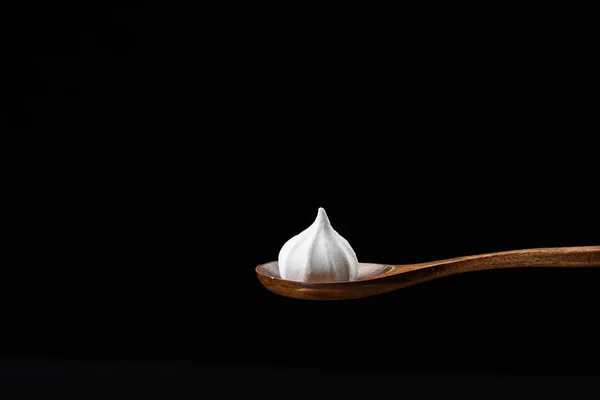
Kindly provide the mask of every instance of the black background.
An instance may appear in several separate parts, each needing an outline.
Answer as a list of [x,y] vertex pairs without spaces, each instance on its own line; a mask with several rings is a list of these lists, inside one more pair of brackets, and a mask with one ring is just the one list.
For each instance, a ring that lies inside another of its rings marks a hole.
[[7,66],[5,119],[10,162],[7,219],[14,217],[6,247],[15,251],[4,266],[4,323],[2,347],[2,387],[9,399],[19,392],[71,392],[169,398],[179,395],[341,396],[420,395],[473,397],[594,394],[598,392],[598,271],[594,269],[549,269],[490,271],[446,278],[368,299],[339,302],[306,302],[275,296],[260,285],[253,272],[256,265],[276,259],[282,244],[314,221],[318,207],[326,208],[334,228],[351,243],[360,261],[401,264],[518,248],[598,245],[597,153],[591,140],[597,128],[587,96],[590,90],[585,22],[572,29],[524,9],[504,20],[484,11],[476,18],[446,18],[451,10],[403,11],[350,9],[197,9],[166,6],[60,8],[53,5],[10,14]]

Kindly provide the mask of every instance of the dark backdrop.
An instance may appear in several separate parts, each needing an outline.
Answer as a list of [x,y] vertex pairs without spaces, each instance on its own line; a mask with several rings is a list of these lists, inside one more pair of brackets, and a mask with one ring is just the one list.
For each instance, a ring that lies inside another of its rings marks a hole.
[[[511,25],[485,17],[462,24],[445,18],[447,11],[340,10],[180,9],[164,6],[62,8],[54,5],[11,14],[16,25],[9,44],[5,123],[10,152],[7,218],[14,219],[6,246],[16,254],[5,262],[2,391],[78,391],[92,396],[113,393],[174,398],[175,394],[293,396],[378,396],[390,390],[397,394],[499,396],[518,393],[530,397],[543,391],[561,396],[597,392],[600,325],[597,312],[598,269],[549,269],[490,271],[450,277],[368,299],[324,303],[292,300],[274,295],[261,286],[253,273],[256,265],[276,259],[282,244],[314,221],[318,207],[325,207],[335,229],[351,243],[361,262],[409,263],[511,249],[598,244],[597,154],[591,140],[598,127],[585,94],[589,91],[588,54],[582,41],[565,41],[562,31],[539,26],[545,19],[510,16]],[[587,25],[581,23],[571,34],[585,38]]]

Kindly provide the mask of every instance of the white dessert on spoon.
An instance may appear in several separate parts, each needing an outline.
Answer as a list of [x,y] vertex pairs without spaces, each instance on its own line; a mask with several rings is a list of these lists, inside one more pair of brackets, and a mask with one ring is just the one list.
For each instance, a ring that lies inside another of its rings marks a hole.
[[358,261],[355,253],[348,241],[333,229],[324,209],[319,208],[316,220],[305,230],[287,241],[280,250],[278,258],[278,266],[281,278],[288,280],[307,282],[334,282],[355,280],[358,275]]

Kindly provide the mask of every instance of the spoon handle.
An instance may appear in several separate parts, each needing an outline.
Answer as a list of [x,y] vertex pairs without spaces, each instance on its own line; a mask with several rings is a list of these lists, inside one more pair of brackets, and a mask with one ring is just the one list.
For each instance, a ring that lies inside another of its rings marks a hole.
[[526,267],[600,267],[600,246],[578,246],[576,247],[534,248],[535,249],[514,250],[468,256],[417,264],[420,268],[437,270],[437,272],[443,275],[481,270],[505,268]]

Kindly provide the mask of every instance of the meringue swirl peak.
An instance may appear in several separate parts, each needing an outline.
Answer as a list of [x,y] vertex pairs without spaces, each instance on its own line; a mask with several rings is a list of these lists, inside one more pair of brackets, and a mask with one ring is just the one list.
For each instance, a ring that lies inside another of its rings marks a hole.
[[286,242],[279,252],[278,263],[279,272],[282,279],[306,282],[335,282],[356,280],[358,273],[358,261],[355,253],[348,241],[339,234],[332,226],[325,210],[321,207],[318,211],[315,221],[306,229]]

